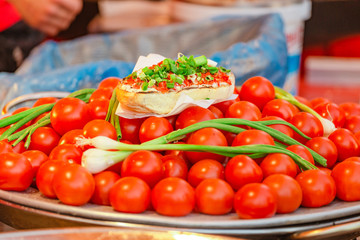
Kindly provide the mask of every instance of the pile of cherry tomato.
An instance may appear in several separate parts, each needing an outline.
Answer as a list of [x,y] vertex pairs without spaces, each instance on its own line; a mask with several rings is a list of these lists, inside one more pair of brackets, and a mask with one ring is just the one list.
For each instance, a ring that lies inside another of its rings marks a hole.
[[[319,207],[327,205],[337,199],[344,201],[360,201],[360,105],[355,103],[336,104],[325,98],[307,99],[296,97],[299,101],[311,107],[322,116],[332,121],[337,128],[329,137],[323,137],[323,127],[320,121],[310,113],[303,112],[285,100],[275,98],[275,91],[271,82],[263,77],[254,77],[249,79],[240,87],[236,89],[237,99],[214,104],[207,109],[195,106],[188,108],[178,115],[169,117],[150,117],[138,119],[127,119],[120,116],[120,122],[122,137],[120,141],[131,144],[140,144],[201,121],[219,118],[240,118],[254,121],[278,119],[288,121],[312,139],[307,140],[294,132],[290,127],[280,124],[269,125],[273,128],[284,133],[317,152],[327,160],[327,167],[317,165],[309,151],[301,145],[291,145],[286,148],[319,167],[316,169],[302,171],[289,156],[281,153],[273,153],[257,160],[245,155],[238,155],[232,158],[226,157],[212,153],[176,151],[172,150],[157,152],[142,150],[131,153],[125,160],[97,174],[92,174],[85,168],[81,166],[81,156],[90,146],[76,146],[76,138],[82,136],[89,138],[104,136],[117,140],[116,128],[105,120],[110,99],[119,79],[112,77],[103,80],[91,96],[88,103],[76,98],[55,99],[50,97],[40,99],[33,104],[37,106],[47,103],[55,103],[50,116],[51,124],[39,128],[33,133],[29,148],[25,150],[23,141],[13,147],[7,140],[0,141],[0,190],[25,191],[31,186],[37,188],[45,198],[59,199],[64,204],[79,206],[89,203],[112,206],[114,210],[127,213],[141,213],[145,211],[154,211],[165,216],[184,216],[191,213],[199,213],[213,215],[220,215],[236,212],[241,219],[265,218],[278,214],[295,212],[299,207]],[[237,146],[255,144],[266,144],[275,145],[275,141],[268,133],[243,126],[246,130],[238,134],[231,133],[213,128],[199,129],[177,143],[219,146]],[[15,110],[15,114],[27,108]],[[0,132],[4,132],[8,127],[4,127]]]

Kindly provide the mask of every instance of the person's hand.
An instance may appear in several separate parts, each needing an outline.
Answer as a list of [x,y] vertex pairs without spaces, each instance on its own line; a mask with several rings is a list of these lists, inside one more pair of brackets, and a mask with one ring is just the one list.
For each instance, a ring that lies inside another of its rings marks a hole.
[[82,0],[15,0],[8,0],[17,10],[22,17],[24,21],[28,23],[30,26],[39,30],[50,36],[53,36],[57,34],[62,30],[67,29],[76,16],[82,9]]

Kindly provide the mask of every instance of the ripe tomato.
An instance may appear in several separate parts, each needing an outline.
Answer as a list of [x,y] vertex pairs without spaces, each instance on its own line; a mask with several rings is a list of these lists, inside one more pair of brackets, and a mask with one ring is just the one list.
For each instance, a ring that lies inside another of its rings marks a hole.
[[[323,136],[324,131],[323,126],[319,119],[317,118],[313,115],[309,113],[305,112],[299,112],[294,115],[290,121],[290,123],[291,123],[303,133],[309,137],[311,138]],[[305,144],[306,140],[306,139],[302,137],[298,134],[294,132],[294,138],[300,142],[304,144]]]
[[302,200],[302,190],[298,182],[293,178],[287,175],[281,174],[274,174],[264,179],[263,183],[270,187],[276,194],[277,202],[277,213],[289,213],[293,212],[300,207]]
[[333,179],[330,175],[323,171],[318,169],[310,169],[312,170],[307,170],[297,175],[296,180],[299,184],[302,190],[303,196],[302,203],[301,205],[305,207],[319,207],[327,205],[331,203],[334,199],[336,195],[336,187],[335,183]]
[[[228,146],[226,138],[220,130],[213,128],[203,128],[192,133],[187,141],[187,144],[201,145],[222,146]],[[193,164],[203,159],[208,159],[208,158],[216,160],[223,163],[226,157],[224,156],[208,152],[198,152],[186,151],[185,154],[188,160]]]
[[317,105],[326,103],[330,103],[331,101],[329,99],[322,97],[316,97],[318,98],[314,98],[310,100],[310,101],[312,108],[315,108]]
[[234,200],[234,208],[236,212],[241,219],[253,219],[266,218],[274,216],[276,212],[277,203],[276,200],[276,194],[271,188],[264,184],[260,183],[251,183],[244,186],[239,190],[235,193]]
[[[191,165],[191,164],[187,158],[185,154],[185,151],[177,150],[169,150],[165,151],[164,155],[174,155],[179,157],[185,161],[188,167],[192,166]],[[181,141],[179,141],[177,142],[172,144],[185,144],[185,143]]]
[[220,119],[218,118],[223,118],[224,116],[223,112],[218,108],[212,105],[207,108],[214,114],[215,118]]
[[56,161],[51,160],[44,162],[39,168],[36,177],[36,185],[39,191],[45,196],[49,198],[56,198],[56,195],[53,188],[52,182],[56,171],[60,168],[69,163],[62,161]]
[[127,140],[135,144],[141,143],[140,142],[139,137],[139,133],[140,127],[145,118],[129,119],[121,117],[119,118],[120,122],[120,126],[122,135],[122,140]]
[[80,148],[77,147],[73,144],[61,144],[63,145],[59,145],[53,148],[54,149],[50,152],[49,157],[50,160],[55,160],[64,161],[70,163],[81,164],[81,159],[83,152]]
[[26,157],[18,153],[9,152],[5,153],[0,153],[0,189],[4,190],[19,191],[23,191],[27,189],[31,184],[33,180],[34,174],[31,163],[27,159]]
[[346,159],[347,158],[355,156],[360,156],[360,149],[359,142],[355,136],[348,130],[343,128],[339,128],[334,131],[334,132],[330,134],[328,138],[336,145],[338,152],[338,161],[342,161]]
[[233,100],[229,100],[221,102],[214,104],[212,105],[215,107],[219,109],[223,114],[224,115],[225,115],[229,107],[234,103],[240,100],[239,99],[238,97],[237,99]]
[[251,145],[258,144],[275,145],[273,138],[267,133],[261,130],[251,129],[252,130],[247,130],[242,132],[237,135],[233,141],[232,146],[236,146]]
[[346,119],[347,117],[353,116],[360,115],[360,105],[359,103],[351,102],[346,102],[338,105],[344,111]]
[[88,103],[89,109],[89,114],[91,119],[100,119],[105,120],[107,113],[110,101],[106,99],[94,99],[93,101]]
[[336,145],[329,139],[325,137],[315,137],[306,142],[306,146],[310,148],[322,156],[327,160],[327,168],[332,168],[337,160],[338,156],[338,153]]
[[161,180],[162,176],[162,163],[161,159],[159,155],[153,152],[145,150],[141,150],[132,153],[124,160],[122,165],[121,172],[121,177],[131,176],[138,177],[145,181],[152,188],[157,182]]
[[287,101],[282,99],[275,99],[266,103],[262,110],[262,115],[263,117],[270,116],[276,116],[281,118],[285,120],[285,121],[289,121],[295,114],[299,112],[299,109]]
[[188,168],[187,164],[185,160],[178,156],[174,155],[166,155],[161,158],[162,162],[163,176],[163,178],[170,177],[178,177],[186,180],[187,178],[188,172]]
[[181,129],[191,125],[195,123],[208,120],[215,119],[215,117],[213,113],[208,109],[203,108],[198,106],[193,106],[188,108],[181,112],[176,120],[175,127],[176,125],[176,129]]
[[147,183],[141,179],[136,177],[123,177],[116,182],[111,189],[109,195],[110,203],[113,208],[117,211],[128,213],[141,213],[147,210],[150,204],[151,190]]
[[21,107],[17,109],[12,112],[11,115],[15,115],[19,113],[30,109],[30,107]]
[[230,118],[235,118],[244,119],[248,120],[255,121],[259,120],[261,117],[261,113],[258,107],[254,104],[250,102],[246,101],[238,101],[234,103],[228,108],[228,109],[225,115],[225,117]]
[[360,131],[360,115],[355,115],[357,116],[350,116],[347,118],[346,119],[345,123],[343,127],[349,130],[354,133],[355,133]]
[[[13,152],[17,153],[21,153],[27,150],[25,147],[25,142],[23,141],[21,141],[14,146],[13,147]],[[15,140],[8,142],[8,140],[6,139],[2,141],[5,141],[12,145],[16,140]]]
[[205,159],[197,162],[190,168],[187,179],[190,184],[195,188],[197,186],[205,179],[211,178],[215,178],[224,179],[224,168],[222,164],[215,160],[209,159]]
[[76,129],[82,129],[89,120],[90,120],[89,109],[88,105],[83,101],[79,99],[75,98],[68,97],[59,100],[55,104],[51,112],[50,118],[51,124],[55,131],[61,135],[71,130]]
[[[267,126],[283,133],[287,135],[292,138],[294,134],[294,132],[290,127],[283,124],[274,124],[270,125],[267,125]],[[276,116],[268,116],[266,117],[262,117],[264,118],[260,119],[261,121],[274,120],[283,120],[283,121],[285,120],[281,118]]]
[[2,140],[1,142],[0,140],[0,154],[2,153],[13,152],[13,149],[11,145],[6,141]]
[[58,144],[60,145],[65,144],[76,144],[76,138],[80,137],[84,137],[83,134],[83,129],[74,129],[67,132],[62,136],[61,137]]
[[89,103],[90,103],[96,99],[101,99],[110,100],[112,96],[113,90],[112,88],[98,88],[92,93],[89,99]]
[[98,89],[99,88],[110,88],[115,89],[118,84],[119,83],[121,79],[117,77],[108,77],[104,79],[99,83]]
[[291,145],[286,148],[286,149],[298,155],[304,159],[305,160],[309,162],[314,165],[315,164],[314,159],[310,151],[301,145]]
[[57,102],[59,99],[54,97],[45,97],[41,98],[35,101],[32,107],[35,107],[46,104],[53,103]]
[[312,104],[311,103],[307,98],[300,96],[295,96],[296,100],[303,104],[304,104],[312,108]]
[[319,104],[315,107],[313,109],[323,117],[333,122],[336,128],[339,128],[343,126],[345,122],[345,113],[337,104],[333,103],[321,103],[323,104]]
[[360,157],[351,157],[344,160],[345,161],[352,161],[359,162],[360,164]]
[[117,133],[115,128],[112,124],[107,121],[100,119],[96,119],[89,121],[83,128],[83,135],[87,138],[93,138],[97,136],[104,136],[112,139],[115,140],[117,139]]
[[234,197],[235,193],[231,186],[225,181],[221,179],[215,178],[210,179],[206,179],[203,181],[196,187],[195,192],[196,208],[200,213],[212,215],[223,215],[228,213],[232,210]]
[[109,192],[116,182],[120,179],[120,175],[112,171],[104,171],[94,175],[95,189],[90,201],[95,204],[102,205],[110,206]]
[[41,151],[37,150],[27,150],[22,153],[22,155],[26,157],[27,159],[31,164],[34,172],[34,176],[36,176],[39,168],[42,164],[48,160],[49,158],[46,154]]
[[58,143],[60,139],[60,137],[56,131],[53,128],[49,127],[39,127],[39,128],[35,130],[33,134],[31,136],[31,141],[29,146],[29,150],[38,150],[43,152],[47,155],[49,155],[52,150]]
[[241,100],[248,101],[256,105],[260,110],[264,107],[266,103],[274,99],[275,97],[275,90],[273,84],[267,79],[263,77],[259,76],[255,76],[246,80],[242,85],[239,94]]
[[85,168],[77,164],[66,164],[58,169],[55,173],[52,182],[54,191],[58,199],[63,203],[68,205],[79,206],[86,204],[91,198],[94,192],[95,188],[95,184],[94,179],[91,173]]
[[245,155],[237,155],[229,160],[225,168],[225,178],[227,182],[231,185],[233,189],[237,191],[239,189],[243,186],[249,183],[260,183],[263,179],[263,174],[261,169],[255,161],[249,157]]
[[141,124],[139,132],[139,138],[141,143],[160,137],[165,135],[173,131],[173,128],[171,124],[166,118],[160,117],[149,117]]
[[360,172],[360,162],[356,161],[347,160],[338,164],[333,168],[331,176],[332,176],[335,182],[336,188],[336,195],[340,200],[347,201],[356,201],[360,200],[360,180],[359,176]]
[[284,174],[289,176],[293,178],[295,178],[298,172],[298,167],[296,163],[294,162],[292,158],[285,154],[281,153],[271,153],[266,156],[263,160],[260,165],[260,167],[262,170],[264,177],[264,178],[274,174]]
[[151,200],[154,210],[158,213],[162,215],[169,216],[183,216],[187,215],[193,211],[195,204],[195,191],[191,185],[186,181],[180,178],[169,177],[163,179],[156,184],[152,190],[151,195]]

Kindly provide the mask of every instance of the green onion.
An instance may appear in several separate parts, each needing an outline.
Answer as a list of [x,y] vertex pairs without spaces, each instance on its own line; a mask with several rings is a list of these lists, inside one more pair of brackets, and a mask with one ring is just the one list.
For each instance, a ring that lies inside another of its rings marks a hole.
[[203,66],[203,65],[207,65],[207,58],[203,55],[195,58],[194,57],[195,65],[196,67]]

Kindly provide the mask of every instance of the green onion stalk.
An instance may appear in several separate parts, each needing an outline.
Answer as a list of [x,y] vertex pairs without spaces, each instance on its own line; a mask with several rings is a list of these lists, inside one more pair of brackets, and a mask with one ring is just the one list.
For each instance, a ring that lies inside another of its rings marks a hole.
[[[14,115],[9,116],[0,120],[0,128],[10,126],[8,125],[15,124],[10,127],[0,135],[0,140],[6,139],[9,141],[17,140],[11,145],[14,146],[24,139],[26,138],[25,144],[25,148],[29,148],[32,133],[38,128],[46,125],[50,123],[50,113],[47,114],[40,119],[35,123],[17,132],[15,132],[27,123],[38,117],[40,115],[47,112],[51,111],[55,103],[46,104],[29,109],[21,112]],[[83,89],[73,92],[66,97],[74,97],[82,100],[88,102],[91,95],[96,89],[88,88],[90,89]]]
[[273,87],[275,88],[275,96],[276,98],[286,100],[300,109],[313,115],[317,118],[319,119],[322,124],[324,131],[323,135],[326,137],[330,135],[332,132],[336,130],[336,128],[333,122],[325,118],[324,118],[315,111],[310,107],[300,102],[292,95],[286,91],[281,88],[277,87]]
[[[155,151],[162,150],[175,150],[188,151],[209,152],[219,154],[230,157],[233,157],[240,154],[250,155],[253,153],[257,154],[282,153],[286,154],[291,157],[300,168],[304,170],[313,169],[317,169],[314,165],[300,157],[300,156],[288,150],[278,146],[266,145],[257,145],[231,146],[215,146],[203,145],[181,144],[130,144],[122,143],[104,136],[100,136],[90,139],[82,138],[78,139],[78,145],[91,145],[97,148],[90,148],[83,153],[82,160],[82,166],[88,169],[91,173],[95,174],[100,172],[117,163],[122,161],[134,151],[143,150]],[[117,150],[119,151],[112,151]]]
[[[81,138],[76,141],[79,146],[88,145],[96,147],[84,152],[82,161],[82,165],[93,173],[99,172],[123,160],[135,150],[172,150],[195,151],[206,151],[230,157],[240,154],[246,154],[253,158],[262,157],[269,153],[281,152],[286,154],[293,158],[300,168],[305,169],[317,168],[297,155],[287,150],[282,146],[258,145],[237,146],[227,147],[200,145],[178,144],[167,144],[183,139],[187,134],[203,128],[211,127],[235,133],[239,133],[246,130],[232,125],[245,125],[256,129],[263,130],[276,139],[290,145],[301,145],[307,148],[313,156],[315,161],[321,165],[326,167],[326,159],[314,151],[288,136],[278,131],[267,126],[273,124],[286,124],[296,131],[300,131],[292,125],[284,121],[278,120],[273,120],[257,122],[242,119],[228,118],[216,119],[196,123],[185,128],[174,131],[168,134],[142,144],[138,145],[133,144],[129,145],[100,136],[91,139]],[[107,151],[116,149],[120,151]]]

